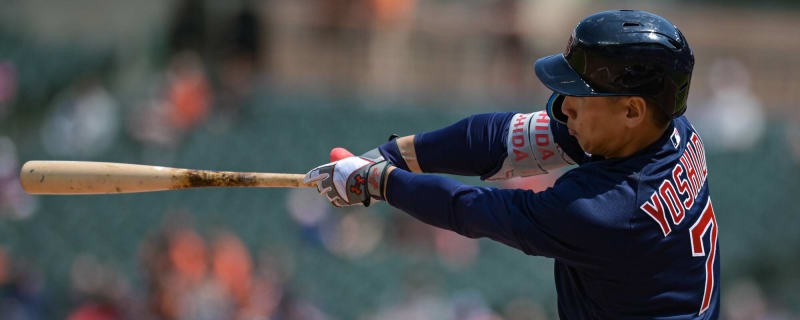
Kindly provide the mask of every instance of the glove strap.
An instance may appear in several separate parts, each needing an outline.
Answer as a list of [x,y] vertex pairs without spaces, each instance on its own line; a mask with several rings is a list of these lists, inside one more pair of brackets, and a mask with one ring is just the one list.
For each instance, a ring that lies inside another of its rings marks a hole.
[[[386,185],[386,173],[391,165],[390,161],[383,160],[372,165],[368,168],[367,179],[367,190],[371,198],[378,201],[384,200],[384,192]],[[367,199],[364,203],[367,207],[370,201]]]
[[360,157],[377,163],[385,159],[381,153],[380,152],[378,148],[374,148],[361,155]]

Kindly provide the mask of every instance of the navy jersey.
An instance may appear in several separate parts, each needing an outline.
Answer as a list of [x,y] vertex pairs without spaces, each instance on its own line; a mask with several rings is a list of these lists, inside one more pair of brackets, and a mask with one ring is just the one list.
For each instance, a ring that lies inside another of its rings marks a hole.
[[[453,231],[471,238],[488,237],[529,254],[554,258],[560,319],[716,319],[719,315],[719,271],[718,230],[706,179],[708,173],[702,141],[685,117],[673,119],[668,129],[658,141],[629,157],[614,159],[605,159],[585,154],[563,124],[551,121],[551,130],[556,141],[579,165],[562,175],[550,189],[539,192],[468,186],[445,177],[407,172],[396,143],[390,142],[380,147],[381,153],[399,167],[389,175],[386,193],[387,202],[426,223]],[[446,128],[417,135],[414,140],[419,167],[425,172],[488,176],[496,172],[506,156],[506,138],[513,113],[491,113],[472,116]]]

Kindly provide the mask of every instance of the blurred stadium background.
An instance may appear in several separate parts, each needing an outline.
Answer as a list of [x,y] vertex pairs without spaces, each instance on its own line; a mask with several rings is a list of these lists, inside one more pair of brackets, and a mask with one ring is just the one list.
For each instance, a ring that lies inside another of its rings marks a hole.
[[[706,141],[710,183],[721,226],[723,308],[726,319],[797,319],[800,315],[800,205],[794,198],[800,187],[800,8],[795,1],[687,1],[362,0],[203,1],[5,0],[0,9],[0,319],[556,319],[552,263],[485,240],[476,241],[428,227],[387,206],[334,210],[312,190],[217,189],[106,196],[27,196],[18,185],[18,171],[23,161],[41,159],[112,161],[205,169],[302,173],[327,160],[329,148],[340,145],[361,153],[383,142],[392,132],[402,135],[439,128],[474,112],[541,110],[548,93],[531,72],[534,58],[562,50],[574,24],[593,11],[621,8],[643,9],[663,15],[681,28],[695,51],[696,61],[688,115]],[[543,189],[555,179],[554,175],[507,182],[504,187]]]

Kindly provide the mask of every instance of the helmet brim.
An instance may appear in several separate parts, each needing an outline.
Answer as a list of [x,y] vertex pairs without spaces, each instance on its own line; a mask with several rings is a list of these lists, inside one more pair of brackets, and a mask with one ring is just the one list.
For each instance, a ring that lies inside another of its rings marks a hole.
[[538,59],[535,63],[534,69],[536,74],[539,79],[546,87],[555,92],[563,95],[574,96],[594,96],[598,95],[587,82],[583,80],[579,74],[573,70],[566,60],[563,54],[556,54]]

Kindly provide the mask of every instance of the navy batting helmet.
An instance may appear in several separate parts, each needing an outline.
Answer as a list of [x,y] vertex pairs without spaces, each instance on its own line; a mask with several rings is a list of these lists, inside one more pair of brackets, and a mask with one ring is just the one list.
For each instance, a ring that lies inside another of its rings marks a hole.
[[685,112],[688,93],[694,61],[693,53],[687,41],[677,27],[662,17],[648,12],[629,10],[616,10],[597,13],[584,18],[574,29],[564,53],[549,56],[536,60],[535,73],[544,85],[555,92],[548,103],[547,109],[550,117],[565,123],[568,118],[560,111],[564,95],[573,96],[640,96],[650,98],[658,104],[658,108],[667,116],[678,117]]

